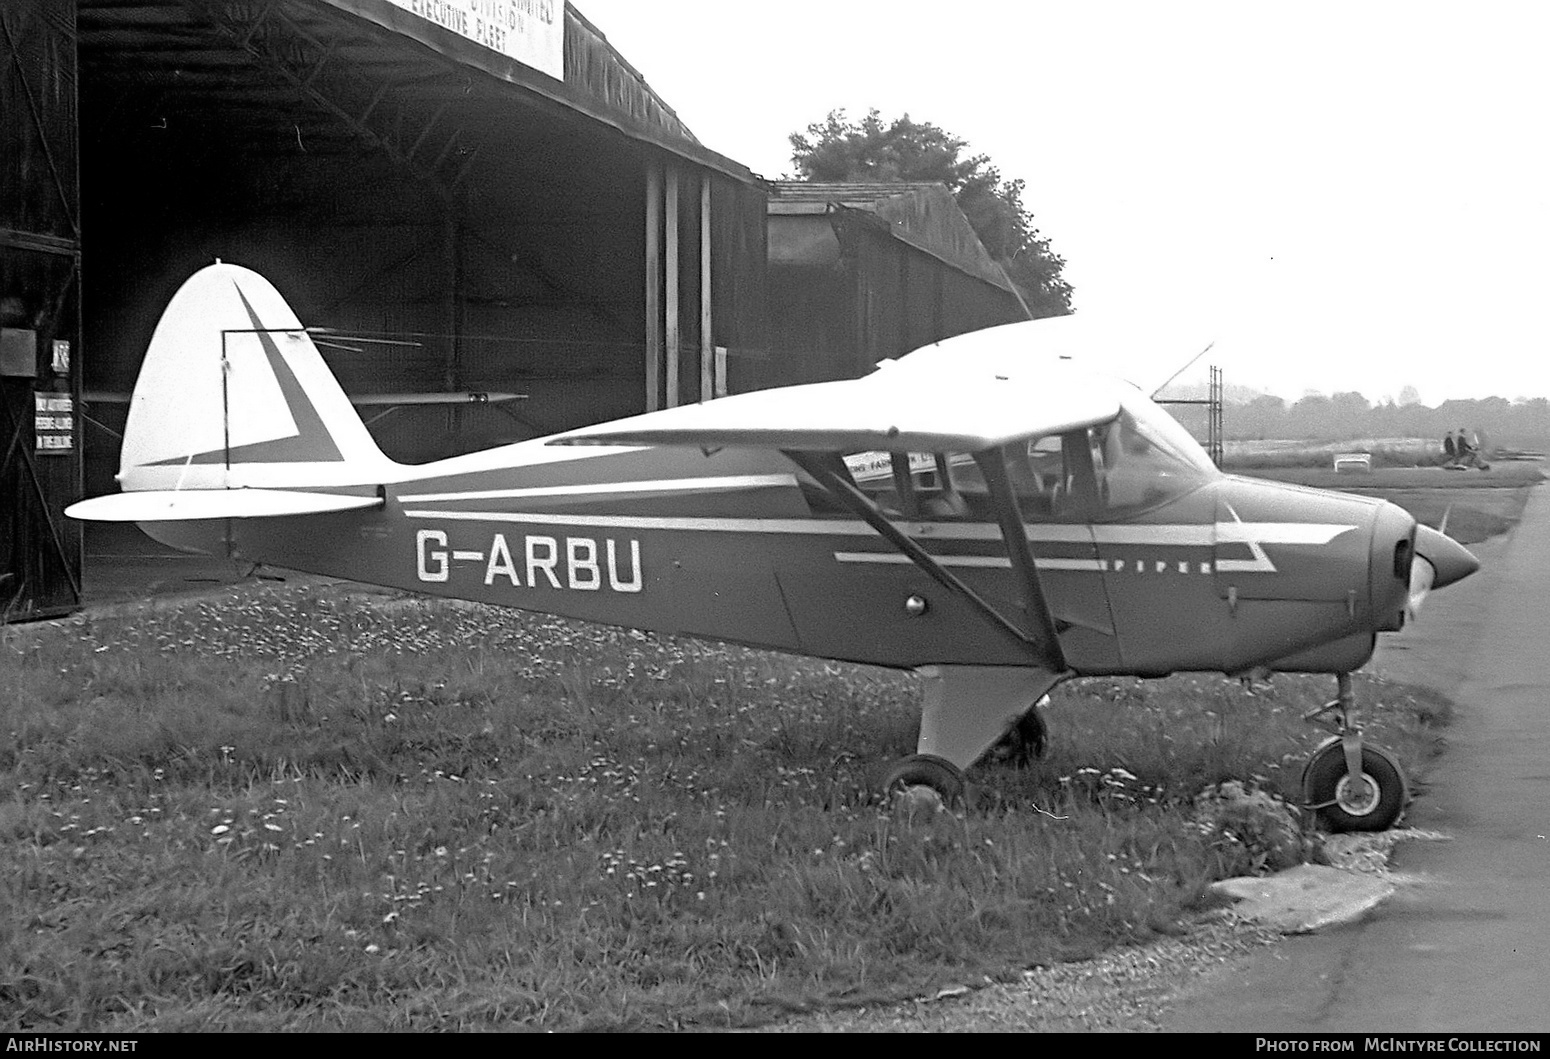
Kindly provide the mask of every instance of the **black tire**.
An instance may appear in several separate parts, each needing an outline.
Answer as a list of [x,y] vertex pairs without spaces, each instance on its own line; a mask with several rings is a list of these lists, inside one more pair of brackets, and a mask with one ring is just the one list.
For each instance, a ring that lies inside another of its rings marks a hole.
[[913,787],[923,786],[935,791],[946,805],[953,806],[963,803],[967,789],[967,784],[963,771],[945,759],[932,755],[917,754],[903,760],[890,771],[884,783],[884,791],[890,798]]
[[1010,763],[1019,768],[1029,767],[1034,760],[1044,757],[1048,741],[1048,730],[1047,725],[1038,708],[1029,708],[987,754],[990,760]]
[[1303,780],[1305,804],[1314,807],[1318,821],[1325,830],[1336,833],[1383,831],[1394,825],[1404,810],[1408,794],[1406,782],[1397,760],[1387,752],[1375,747],[1364,746],[1362,750],[1362,769],[1365,778],[1377,787],[1377,792],[1361,800],[1351,797],[1343,746],[1337,740],[1326,744],[1314,753],[1304,771]]

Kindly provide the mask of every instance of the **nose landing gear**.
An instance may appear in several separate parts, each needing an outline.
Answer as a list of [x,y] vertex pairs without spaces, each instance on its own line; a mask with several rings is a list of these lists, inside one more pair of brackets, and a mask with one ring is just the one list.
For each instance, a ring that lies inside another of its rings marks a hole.
[[1302,775],[1304,805],[1331,832],[1382,831],[1394,825],[1409,801],[1409,787],[1397,760],[1388,751],[1364,744],[1350,674],[1337,674],[1338,697],[1303,718],[1323,724],[1335,733],[1312,753]]

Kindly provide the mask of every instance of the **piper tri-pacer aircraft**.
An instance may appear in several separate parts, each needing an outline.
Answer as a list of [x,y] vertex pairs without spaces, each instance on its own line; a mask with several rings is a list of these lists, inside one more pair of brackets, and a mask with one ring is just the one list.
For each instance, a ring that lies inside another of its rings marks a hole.
[[281,294],[258,273],[220,262],[195,273],[176,294],[157,326],[132,397],[118,477],[124,492],[72,505],[72,518],[133,522],[167,545],[341,578],[601,622],[918,671],[926,686],[916,754],[897,765],[887,783],[962,797],[965,770],[1003,739],[1042,742],[1036,704],[1061,680],[1088,675],[1290,671],[1336,674],[1338,695],[1324,709],[1338,732],[1312,755],[1304,774],[1306,800],[1332,829],[1384,829],[1400,815],[1408,793],[1391,755],[1362,741],[1349,674],[1369,659],[1379,632],[1399,629],[1430,589],[1454,583],[1479,567],[1470,552],[1388,502],[1222,475],[1186,431],[1135,387],[1084,367],[1055,320],[1007,325],[940,341],[859,379],[740,394],[412,467],[383,456]]

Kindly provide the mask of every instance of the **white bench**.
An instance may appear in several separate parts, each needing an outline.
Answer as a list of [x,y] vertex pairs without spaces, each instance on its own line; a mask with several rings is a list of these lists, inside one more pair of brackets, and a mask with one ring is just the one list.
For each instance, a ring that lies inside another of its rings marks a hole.
[[1369,473],[1371,469],[1371,454],[1366,452],[1336,453],[1333,462],[1333,467],[1336,473]]

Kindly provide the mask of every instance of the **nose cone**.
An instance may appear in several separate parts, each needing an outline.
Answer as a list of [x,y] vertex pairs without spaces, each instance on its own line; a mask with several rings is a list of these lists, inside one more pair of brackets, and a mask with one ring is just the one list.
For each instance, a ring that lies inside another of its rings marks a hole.
[[1442,588],[1461,580],[1480,569],[1480,562],[1471,552],[1445,534],[1424,525],[1417,527],[1415,550],[1418,557],[1425,559],[1433,568],[1435,572],[1431,588]]

